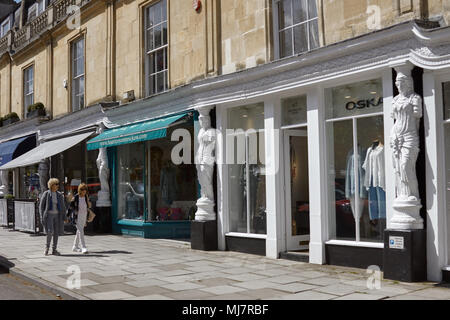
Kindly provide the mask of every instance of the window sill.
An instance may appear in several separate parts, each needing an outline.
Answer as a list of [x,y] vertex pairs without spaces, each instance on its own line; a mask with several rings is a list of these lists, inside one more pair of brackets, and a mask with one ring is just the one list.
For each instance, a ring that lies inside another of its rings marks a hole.
[[235,237],[248,238],[262,239],[266,239],[267,237],[267,235],[258,234],[242,233],[232,232],[228,232],[230,233],[226,233],[225,236]]
[[384,247],[384,243],[372,242],[361,242],[342,240],[330,240],[325,242],[325,244],[335,245],[348,246],[359,247],[374,248],[378,248],[383,249]]

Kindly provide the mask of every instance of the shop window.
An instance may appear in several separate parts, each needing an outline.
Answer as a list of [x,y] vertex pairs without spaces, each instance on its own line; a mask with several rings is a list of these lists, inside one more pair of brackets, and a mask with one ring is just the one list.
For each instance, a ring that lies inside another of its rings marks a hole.
[[71,50],[72,68],[71,72],[72,76],[71,96],[72,106],[72,111],[77,111],[82,109],[85,105],[85,68],[84,45],[84,38],[80,38],[71,44]]
[[276,14],[275,19],[275,23],[278,27],[276,31],[279,39],[278,45],[280,58],[291,56],[300,53],[309,51],[320,46],[319,41],[318,17],[316,0],[274,0]]
[[[171,153],[174,146],[178,144],[178,141],[172,141],[168,138],[149,141],[147,144],[147,173],[150,183],[148,205],[150,209],[148,219],[150,221],[183,220],[193,220],[195,217],[195,205],[198,197],[197,192],[197,182],[196,169],[194,164],[184,164],[176,165],[172,162]],[[183,124],[168,129],[167,137],[170,137],[174,129],[184,129],[188,131],[193,139],[194,133],[192,121],[188,121]],[[193,149],[190,157],[193,161]],[[190,142],[193,146],[193,140]]]
[[23,96],[24,116],[26,117],[28,110],[27,108],[34,103],[34,66],[30,66],[23,71]]
[[38,199],[40,191],[40,184],[38,172],[38,164],[30,166],[19,168],[19,198],[24,199]]
[[241,107],[233,108],[228,110],[228,125],[227,140],[227,152],[229,208],[230,232],[234,232],[256,234],[266,234],[266,203],[265,160],[264,111],[264,104],[257,104]]
[[144,220],[145,186],[144,171],[145,161],[145,143],[135,143],[120,146],[117,148],[118,162],[118,207],[119,219],[129,219]]
[[381,80],[375,80],[326,90],[327,130],[329,190],[328,198],[330,199],[329,205],[331,238],[346,240],[381,242],[386,224],[385,181],[384,160],[384,139],[383,108],[381,94]]
[[294,97],[281,100],[282,114],[282,126],[305,124],[307,123],[307,95],[302,96]]
[[146,95],[148,96],[165,91],[168,87],[168,56],[167,21],[167,4],[166,0],[162,0],[145,8],[145,22],[144,26],[145,36],[145,79]]
[[[117,164],[116,168],[118,189],[118,219],[125,219],[153,221],[193,220],[195,216],[195,205],[198,198],[198,187],[195,164],[174,164],[172,160],[172,148],[180,142],[171,140],[172,131],[178,129],[184,129],[188,131],[192,140],[190,142],[193,146],[194,131],[192,118],[188,117],[176,125],[168,129],[166,138],[137,143],[121,145],[117,149]],[[193,162],[193,149],[190,157]]]

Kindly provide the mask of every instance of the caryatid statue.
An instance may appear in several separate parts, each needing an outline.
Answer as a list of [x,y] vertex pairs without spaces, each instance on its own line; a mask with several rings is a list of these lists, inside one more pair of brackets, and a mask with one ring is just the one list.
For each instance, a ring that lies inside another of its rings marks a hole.
[[40,184],[40,194],[44,193],[48,188],[49,172],[49,162],[48,158],[47,158],[40,160],[38,167],[39,178]]
[[[107,152],[106,148],[100,148],[96,162],[101,186],[101,190],[98,193],[98,198],[96,204],[97,207],[111,207],[110,192],[109,181],[110,169],[109,171]],[[99,127],[98,133],[103,133],[103,127]]]
[[201,189],[201,197],[198,199],[197,204],[196,220],[202,221],[207,220],[215,220],[216,218],[214,210],[214,204],[215,204],[213,188],[213,178],[215,159],[216,133],[215,129],[211,127],[211,120],[209,114],[212,107],[204,107],[197,110],[200,112],[199,120],[201,128],[197,136],[198,144],[198,149],[196,155],[196,160],[197,174]]
[[0,196],[6,196],[8,193],[8,186],[9,182],[8,175],[8,170],[0,170],[0,181],[1,179],[0,188]]
[[416,170],[416,162],[420,150],[419,133],[420,119],[422,116],[422,98],[414,92],[412,78],[410,74],[410,68],[406,67],[398,70],[396,83],[399,93],[393,100],[391,115],[395,122],[392,128],[390,138],[390,145],[392,149],[393,159],[393,164],[395,175],[395,188],[394,215],[391,221],[391,228],[404,229],[423,229],[423,220],[420,216],[419,211],[421,207]]

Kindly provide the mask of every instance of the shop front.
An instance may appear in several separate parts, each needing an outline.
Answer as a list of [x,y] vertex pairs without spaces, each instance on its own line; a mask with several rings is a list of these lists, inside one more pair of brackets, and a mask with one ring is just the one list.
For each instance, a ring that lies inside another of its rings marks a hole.
[[[184,137],[182,143],[186,146],[193,146],[194,140],[194,112],[186,112],[166,117],[114,128],[108,130],[87,142],[87,150],[103,149],[107,151],[111,171],[112,187],[112,224],[114,233],[133,235],[148,238],[190,238],[190,220],[194,219],[198,189],[195,166],[193,162],[193,151],[192,147],[176,152],[180,136]],[[175,161],[178,157],[190,159],[182,163]],[[188,151],[189,155],[181,154]]]

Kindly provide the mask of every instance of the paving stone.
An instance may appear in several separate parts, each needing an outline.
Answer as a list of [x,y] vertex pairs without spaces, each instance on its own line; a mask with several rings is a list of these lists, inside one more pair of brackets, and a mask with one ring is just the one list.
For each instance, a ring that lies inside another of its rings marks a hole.
[[172,300],[174,299],[163,295],[155,294],[152,295],[144,296],[128,298],[124,299],[125,300]]
[[437,299],[441,300],[442,299],[446,299],[444,300],[450,299],[450,290],[447,288],[429,288],[421,290],[415,291],[412,294],[416,296],[428,297],[429,298]]
[[128,289],[122,290],[125,292],[131,294],[135,296],[145,296],[154,294],[158,294],[167,295],[168,293],[172,293],[173,291],[168,289],[157,286],[149,286],[147,287],[136,288],[138,287],[132,287],[132,289]]
[[285,284],[297,282],[306,279],[300,276],[282,275],[284,276],[280,276],[274,277],[266,278],[266,280],[272,282],[280,284]]
[[263,288],[265,289],[261,289],[247,290],[242,293],[246,295],[246,296],[250,296],[253,299],[273,299],[277,297],[285,296],[287,292],[283,291],[280,291],[275,289],[269,288]]
[[215,295],[209,292],[194,289],[192,290],[186,290],[175,292],[169,292],[164,294],[164,295],[172,298],[178,300],[199,300],[208,299],[214,296],[216,296]]
[[341,283],[341,279],[328,277],[323,277],[319,278],[305,279],[301,281],[302,283],[309,284],[317,286],[325,286],[334,284],[339,283]]
[[95,300],[112,300],[123,299],[132,298],[136,297],[130,294],[129,294],[122,291],[110,291],[106,292],[101,292],[92,294],[88,294],[87,297],[88,297]]
[[343,284],[335,284],[323,287],[319,287],[315,290],[323,293],[332,294],[338,296],[348,295],[349,294],[354,293],[358,291],[358,287],[351,286]]
[[236,267],[238,268],[234,268],[224,269],[222,270],[224,273],[237,275],[241,274],[245,274],[250,272],[252,271],[248,268],[240,267]]
[[235,275],[229,275],[225,276],[225,278],[238,281],[248,281],[255,280],[264,279],[267,277],[261,275],[250,273],[245,273],[247,274]]
[[271,282],[264,280],[251,280],[253,281],[248,281],[237,283],[234,285],[236,286],[248,289],[255,289],[272,288],[275,284],[272,282]]
[[283,300],[330,300],[336,298],[337,296],[320,292],[312,291],[306,291],[304,292],[282,296],[280,298]]
[[280,284],[272,286],[272,288],[280,291],[284,291],[292,293],[296,293],[309,290],[316,288],[318,287],[314,285],[305,284],[296,282],[298,283]]
[[351,294],[339,297],[333,300],[380,300],[386,298],[386,296],[381,295],[377,295],[358,293],[353,293]]
[[222,300],[226,301],[241,300],[250,300],[251,298],[252,297],[243,294],[237,293],[233,293],[235,294],[229,294],[214,296],[212,296],[206,300]]
[[238,281],[226,278],[219,277],[217,278],[212,278],[197,280],[192,281],[201,285],[202,285],[210,287],[214,286],[223,285],[227,285],[237,283]]
[[196,289],[202,288],[205,286],[188,282],[183,282],[185,283],[178,283],[170,284],[160,285],[160,287],[169,289],[173,291],[178,291]]
[[126,284],[134,287],[141,288],[139,287],[157,286],[165,284],[167,284],[167,282],[155,279],[147,279],[149,280],[144,280],[138,281],[140,280],[129,282],[124,283]]
[[218,295],[230,294],[233,293],[245,291],[245,289],[233,286],[227,285],[223,285],[221,286],[208,287],[200,289],[201,290],[210,293]]
[[406,294],[404,295],[400,295],[388,298],[385,300],[437,300],[430,297],[419,296],[411,294]]
[[284,269],[277,269],[273,268],[275,269],[262,270],[256,271],[252,271],[252,273],[269,277],[277,276],[281,275],[288,274],[292,273],[292,271]]

